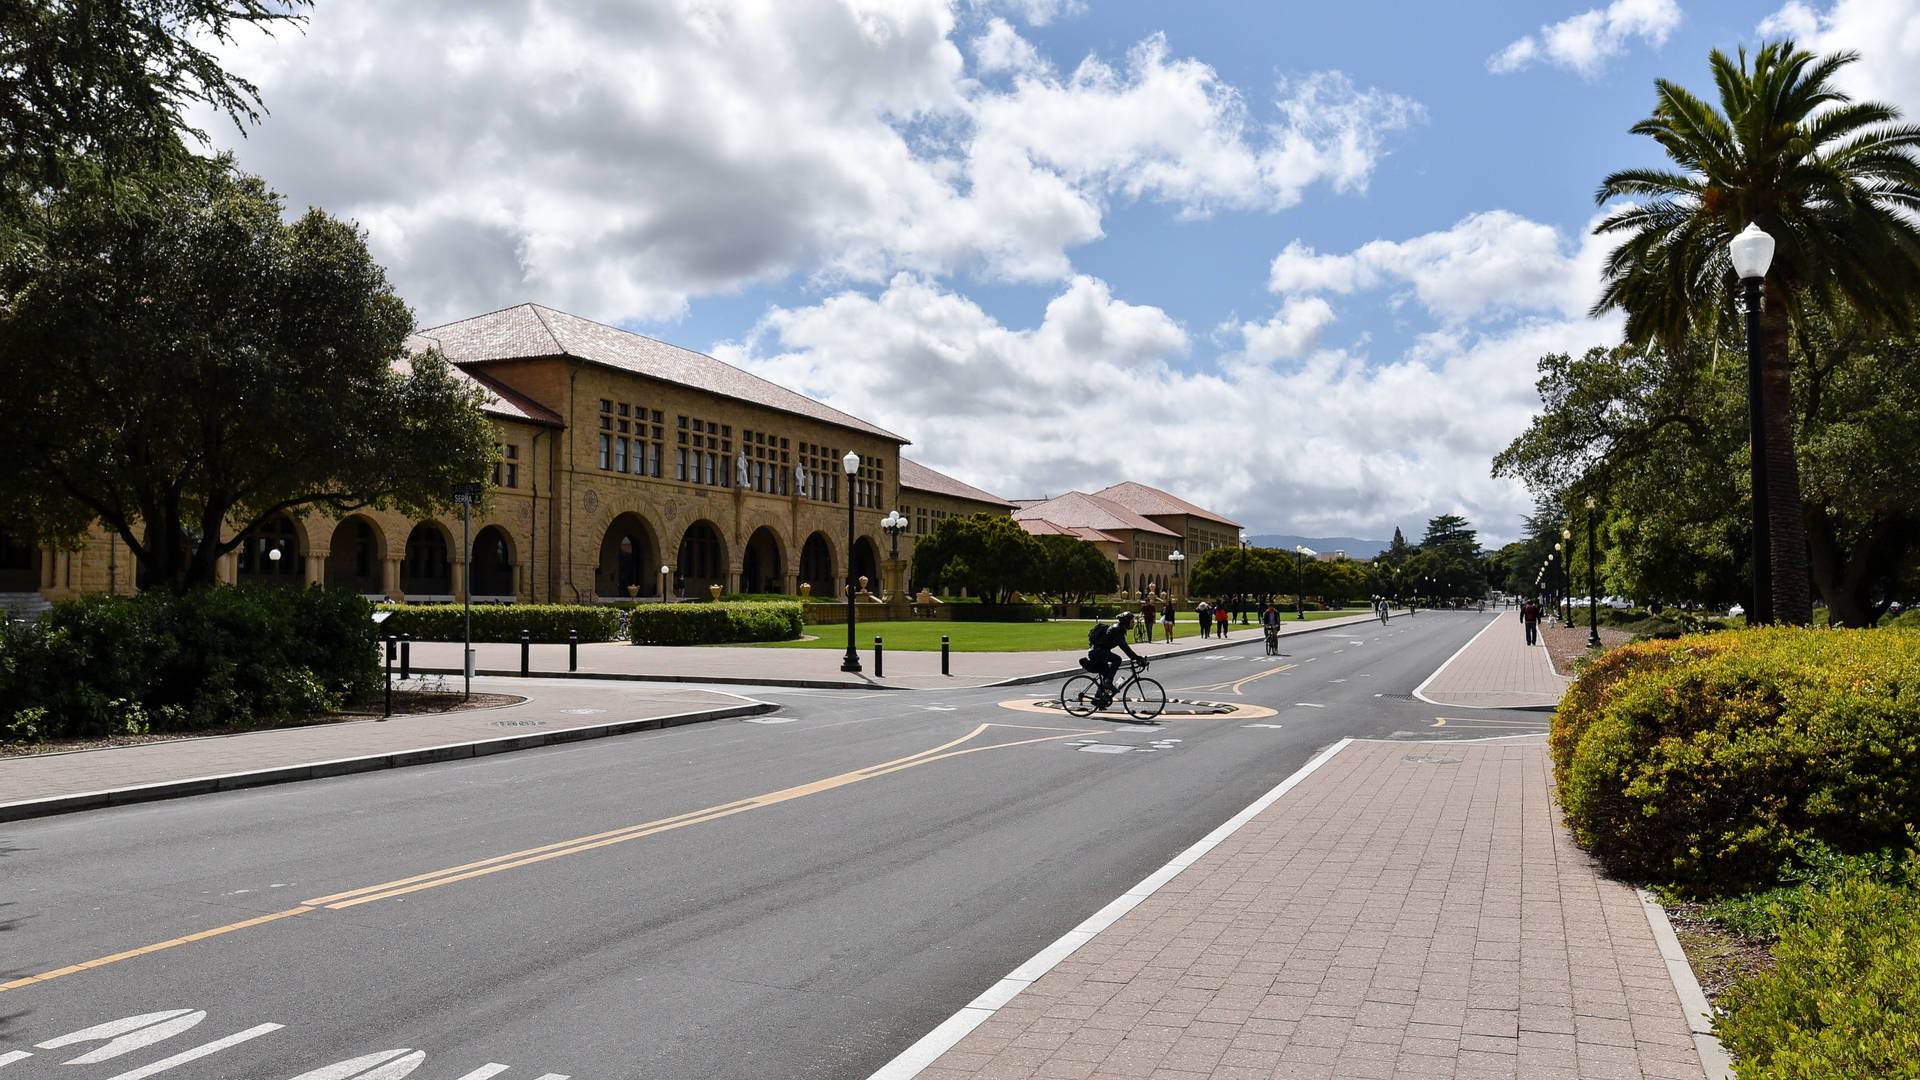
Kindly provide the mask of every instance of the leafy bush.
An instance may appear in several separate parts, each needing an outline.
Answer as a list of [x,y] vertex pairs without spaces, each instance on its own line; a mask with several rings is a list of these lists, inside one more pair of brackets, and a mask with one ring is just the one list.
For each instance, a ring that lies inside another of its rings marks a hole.
[[[1920,1060],[1920,904],[1920,889],[1877,880],[1869,870],[1855,865],[1841,874],[1828,889],[1810,892],[1803,909],[1786,920],[1774,952],[1775,968],[1737,983],[1722,1003],[1726,1013],[1716,1025],[1721,1039],[1735,1057],[1741,1080],[1913,1076],[1914,1063]],[[1909,852],[1904,877],[1908,883],[1920,879],[1920,857]]]
[[1783,873],[1784,884],[1763,891],[1726,898],[1706,905],[1702,913],[1722,927],[1750,939],[1770,941],[1778,938],[1784,925],[1798,918],[1815,899],[1845,876],[1864,873],[1879,883],[1920,890],[1920,862],[1887,849],[1862,855],[1842,855],[1823,844],[1816,842],[1796,852],[1792,864]]
[[793,640],[802,634],[802,608],[798,600],[768,603],[659,604],[635,608],[629,615],[628,636],[632,644],[683,645]]
[[356,594],[339,590],[223,587],[182,593],[156,589],[133,597],[89,595],[58,603],[34,624],[8,628],[0,637],[0,716],[11,738],[28,739],[171,730],[262,721],[328,711],[344,700],[370,694],[378,684],[379,670],[370,605]]
[[1550,738],[1561,802],[1575,835],[1612,873],[1631,879],[1673,882],[1683,893],[1708,896],[1774,886],[1799,851],[1818,841],[1845,855],[1899,845],[1908,824],[1920,819],[1920,635],[1869,630],[1809,630],[1775,627],[1630,645],[1593,662],[1563,697]]
[[1000,604],[976,603],[955,606],[949,613],[952,621],[961,622],[1045,622],[1050,618],[1052,609],[1049,604]]
[[[615,605],[593,605],[472,604],[472,640],[483,642],[519,642],[522,630],[530,632],[533,643],[567,643],[569,632],[577,632],[581,641],[595,642],[612,640],[618,636],[621,612]],[[381,604],[380,609],[394,614],[380,626],[380,634],[409,634],[415,640],[438,641],[463,641],[466,608],[456,604],[413,605]]]

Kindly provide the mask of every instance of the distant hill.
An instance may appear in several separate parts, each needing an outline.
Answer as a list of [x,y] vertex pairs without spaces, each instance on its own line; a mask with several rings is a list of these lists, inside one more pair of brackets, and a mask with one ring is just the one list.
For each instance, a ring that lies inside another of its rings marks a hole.
[[1291,551],[1299,544],[1318,552],[1344,551],[1348,557],[1357,560],[1368,560],[1391,547],[1391,540],[1372,540],[1349,537],[1308,537],[1278,534],[1248,536],[1248,542],[1254,547],[1277,548]]

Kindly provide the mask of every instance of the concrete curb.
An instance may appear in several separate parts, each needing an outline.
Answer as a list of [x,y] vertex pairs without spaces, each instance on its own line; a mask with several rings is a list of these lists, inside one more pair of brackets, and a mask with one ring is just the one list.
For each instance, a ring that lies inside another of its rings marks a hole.
[[121,805],[491,755],[563,743],[778,711],[777,704],[749,701],[743,705],[679,713],[611,723],[538,732],[371,755],[82,793],[45,799],[0,804],[0,822],[18,820]]
[[1662,906],[1648,889],[1635,889],[1640,901],[1688,1021],[1697,1054],[1709,1080],[1735,1080],[1730,1058],[1715,1034],[1712,1019],[1712,1011]]

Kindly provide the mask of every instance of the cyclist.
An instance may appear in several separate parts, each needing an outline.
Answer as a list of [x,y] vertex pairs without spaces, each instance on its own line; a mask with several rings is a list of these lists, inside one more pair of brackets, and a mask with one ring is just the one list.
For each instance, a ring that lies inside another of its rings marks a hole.
[[1123,660],[1114,651],[1116,647],[1123,652],[1145,671],[1148,662],[1132,650],[1128,642],[1128,638],[1135,616],[1132,611],[1123,611],[1118,614],[1115,624],[1109,628],[1101,641],[1093,644],[1089,651],[1089,659],[1099,666],[1102,681],[1101,688],[1103,695],[1110,695],[1115,692],[1114,677]]
[[1261,614],[1260,619],[1268,646],[1270,650],[1276,648],[1281,619],[1280,613],[1275,605],[1270,601]]

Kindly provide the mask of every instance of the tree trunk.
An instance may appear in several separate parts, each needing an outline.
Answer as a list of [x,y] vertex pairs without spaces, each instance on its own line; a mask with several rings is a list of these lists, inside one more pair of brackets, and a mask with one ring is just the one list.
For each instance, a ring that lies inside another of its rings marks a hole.
[[1791,356],[1786,305],[1773,278],[1768,280],[1762,312],[1765,352],[1762,371],[1763,419],[1766,441],[1767,487],[1766,511],[1771,534],[1770,557],[1774,618],[1785,625],[1805,625],[1811,621],[1811,592],[1806,527],[1800,495],[1794,439]]
[[1864,542],[1863,549],[1845,553],[1824,514],[1817,508],[1810,508],[1807,525],[1811,575],[1828,609],[1828,620],[1831,625],[1856,628],[1872,626],[1878,617],[1867,594],[1866,584],[1870,576],[1865,571],[1871,561],[1873,542],[1870,538]]

